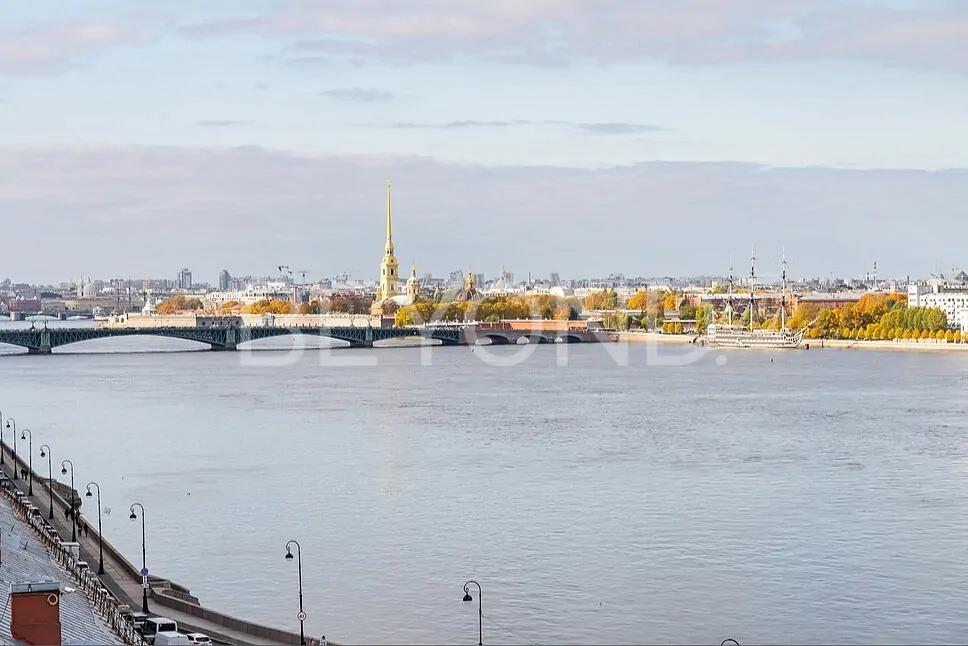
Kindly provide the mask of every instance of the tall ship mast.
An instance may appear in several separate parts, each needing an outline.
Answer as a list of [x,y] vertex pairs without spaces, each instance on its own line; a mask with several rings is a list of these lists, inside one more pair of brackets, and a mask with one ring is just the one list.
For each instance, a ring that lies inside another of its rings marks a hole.
[[751,259],[750,282],[750,302],[749,331],[752,333],[754,329],[755,301],[754,295],[755,287],[755,255],[753,247],[751,245]]
[[786,271],[787,263],[785,256],[785,247],[782,252],[782,262],[781,285],[780,325],[781,331],[786,329],[785,316],[786,310],[785,312],[786,305],[785,301],[787,290],[787,285],[786,281],[787,277]]

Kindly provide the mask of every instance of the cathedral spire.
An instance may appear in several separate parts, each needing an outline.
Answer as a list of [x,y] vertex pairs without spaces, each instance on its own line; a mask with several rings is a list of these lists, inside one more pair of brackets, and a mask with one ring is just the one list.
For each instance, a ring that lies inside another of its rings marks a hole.
[[388,178],[386,183],[387,187],[387,198],[386,221],[386,249],[388,254],[392,254],[393,250],[392,233],[391,195],[391,180]]

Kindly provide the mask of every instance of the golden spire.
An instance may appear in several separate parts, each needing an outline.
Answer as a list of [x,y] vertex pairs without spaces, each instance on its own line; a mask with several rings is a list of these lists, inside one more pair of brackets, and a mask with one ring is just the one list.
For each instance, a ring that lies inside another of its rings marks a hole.
[[467,276],[465,281],[465,285],[466,289],[470,290],[474,288],[475,284],[473,273],[470,267],[469,267]]
[[387,201],[386,224],[386,248],[387,254],[392,254],[393,250],[392,235],[391,197],[391,180],[387,177]]
[[416,268],[414,263],[411,268],[411,277],[416,278]]

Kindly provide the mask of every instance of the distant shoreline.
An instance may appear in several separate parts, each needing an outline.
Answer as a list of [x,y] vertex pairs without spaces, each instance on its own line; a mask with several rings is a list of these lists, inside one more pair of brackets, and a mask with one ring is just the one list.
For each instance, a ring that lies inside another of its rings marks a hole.
[[[908,340],[867,340],[827,339],[805,339],[798,350],[825,350],[829,349],[842,350],[866,350],[912,352],[968,352],[968,343],[950,343],[931,340],[918,341]],[[640,343],[657,343],[675,345],[688,345],[696,338],[694,335],[645,332],[619,332],[614,334],[619,342]]]
[[803,348],[809,345],[810,350],[819,349],[860,350],[869,350],[915,352],[968,352],[968,343],[950,343],[931,340],[920,341],[904,340],[848,340],[810,339],[803,342]]

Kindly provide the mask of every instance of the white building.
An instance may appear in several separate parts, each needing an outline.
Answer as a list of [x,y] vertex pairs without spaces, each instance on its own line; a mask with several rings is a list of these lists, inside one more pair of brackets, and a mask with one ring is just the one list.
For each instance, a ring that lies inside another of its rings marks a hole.
[[206,307],[216,308],[226,303],[236,302],[245,305],[250,305],[267,299],[288,300],[292,299],[292,289],[282,283],[270,283],[270,284],[257,286],[250,285],[244,290],[210,292],[200,297]]
[[968,331],[968,275],[961,271],[955,278],[955,282],[949,282],[943,279],[933,278],[922,283],[908,285],[908,307],[928,307],[941,309],[946,314],[949,327]]

